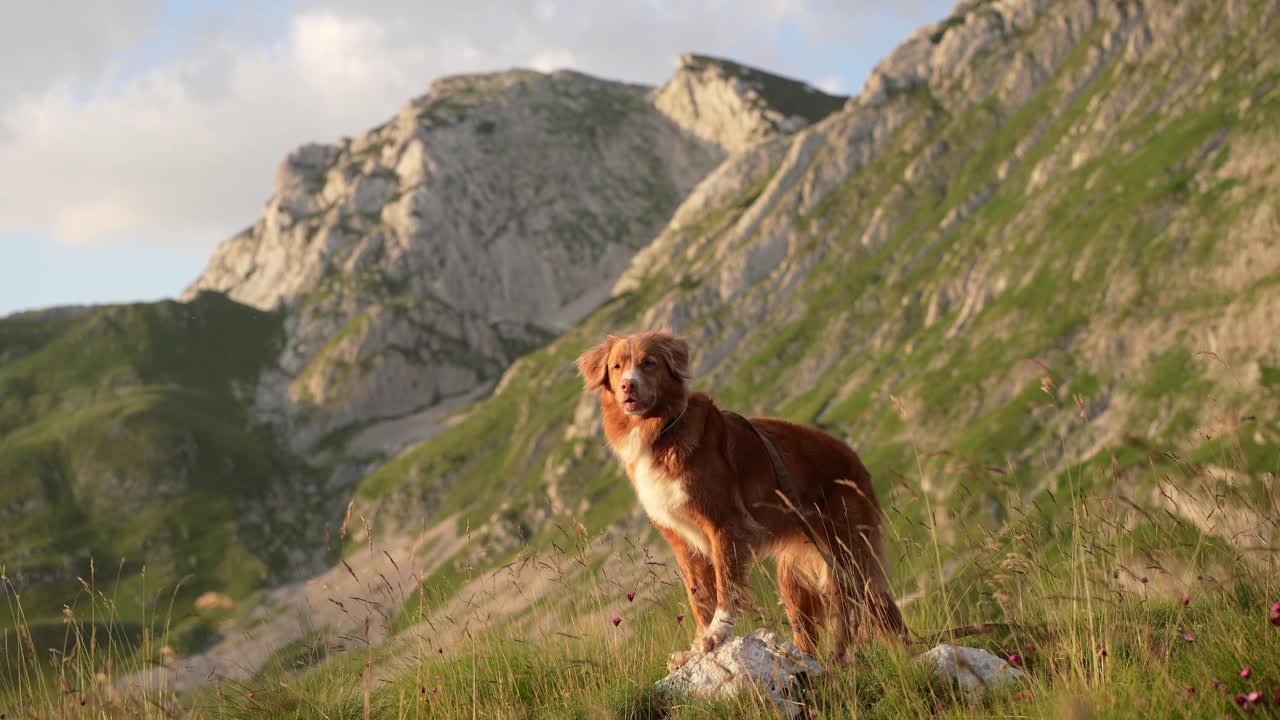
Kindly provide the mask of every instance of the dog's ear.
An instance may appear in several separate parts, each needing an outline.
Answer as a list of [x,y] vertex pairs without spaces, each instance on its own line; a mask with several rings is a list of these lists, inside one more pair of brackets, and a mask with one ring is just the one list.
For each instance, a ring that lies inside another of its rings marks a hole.
[[686,382],[691,379],[690,366],[690,348],[688,342],[681,338],[670,335],[666,335],[660,339],[659,346],[670,371],[675,378]]
[[610,350],[616,338],[610,334],[603,342],[581,354],[577,359],[578,370],[584,379],[586,391],[593,391],[602,387],[608,388],[608,374],[607,362]]

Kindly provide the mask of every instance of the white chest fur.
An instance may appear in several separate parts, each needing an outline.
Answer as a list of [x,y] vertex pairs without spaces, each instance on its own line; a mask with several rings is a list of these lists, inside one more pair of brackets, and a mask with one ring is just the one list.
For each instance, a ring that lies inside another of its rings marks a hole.
[[615,448],[615,452],[630,470],[639,501],[652,521],[679,534],[691,548],[709,556],[709,544],[701,529],[688,516],[685,507],[689,500],[682,479],[669,476],[654,460],[648,446],[641,442],[638,430],[633,430],[624,443]]

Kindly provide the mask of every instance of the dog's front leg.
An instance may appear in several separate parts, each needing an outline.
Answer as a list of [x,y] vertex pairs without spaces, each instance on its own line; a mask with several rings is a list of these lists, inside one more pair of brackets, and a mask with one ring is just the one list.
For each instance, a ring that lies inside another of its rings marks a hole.
[[734,633],[734,625],[743,606],[743,593],[745,586],[745,573],[749,554],[746,545],[738,541],[731,533],[719,528],[706,528],[711,547],[711,559],[715,575],[716,608],[708,626],[699,639],[701,651],[708,652]]
[[671,655],[668,661],[668,670],[674,670],[684,665],[701,646],[701,640],[711,622],[716,605],[716,591],[715,574],[710,558],[689,545],[678,533],[654,523],[656,527],[668,542],[678,563],[689,601],[695,629],[692,651],[679,651]]
[[695,636],[701,636],[711,621],[716,605],[716,594],[715,573],[710,559],[691,546],[676,532],[655,524],[671,547],[680,569],[694,619],[696,631]]

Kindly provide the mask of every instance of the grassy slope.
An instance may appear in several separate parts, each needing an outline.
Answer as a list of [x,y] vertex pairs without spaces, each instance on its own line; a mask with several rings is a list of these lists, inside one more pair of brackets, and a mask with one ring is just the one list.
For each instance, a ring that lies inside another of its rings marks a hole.
[[[45,334],[36,338],[22,315],[0,321],[4,346],[25,348],[0,369],[0,512],[7,516],[0,528],[5,570],[20,593],[28,625],[61,636],[61,608],[77,599],[80,578],[93,580],[115,600],[116,621],[137,631],[158,605],[167,605],[176,585],[177,628],[171,639],[179,649],[201,644],[217,617],[189,618],[191,600],[208,590],[245,598],[281,558],[273,557],[243,522],[246,506],[262,496],[266,483],[299,469],[267,431],[252,426],[235,388],[251,389],[260,371],[274,361],[279,334],[279,318],[233,302],[216,293],[206,293],[189,303],[168,302],[99,308],[43,326]],[[0,626],[13,626],[6,612]]]
[[[1268,623],[1268,608],[1280,595],[1275,575],[1216,539],[1193,532],[1174,519],[1150,516],[1151,509],[1097,497],[1063,496],[1053,508],[1024,507],[1025,514],[971,549],[966,567],[907,609],[908,623],[918,631],[946,627],[975,612],[1011,624],[1011,630],[966,641],[999,654],[1019,653],[1029,674],[1027,680],[972,703],[934,681],[910,658],[930,641],[903,648],[880,642],[864,645],[857,664],[816,682],[809,701],[816,717],[1006,716],[1119,718],[1152,711],[1163,717],[1202,717],[1239,711],[1234,695],[1259,690],[1264,710],[1280,702],[1272,688],[1280,683],[1280,628]],[[625,589],[652,590],[647,584],[618,586],[597,569],[571,584],[575,610],[538,645],[512,642],[507,628],[475,635],[463,649],[438,655],[423,641],[414,653],[389,667],[387,654],[378,649],[348,653],[308,673],[284,662],[267,667],[254,681],[197,697],[186,708],[193,717],[361,717],[367,704],[373,717],[628,717],[769,717],[768,704],[749,696],[730,702],[669,705],[653,694],[652,683],[666,674],[666,654],[688,642],[689,627],[675,619],[685,608],[680,593],[656,589],[653,602],[631,604],[620,597]],[[1142,578],[1160,574],[1159,563],[1190,560],[1190,573],[1220,573],[1220,582],[1191,581],[1178,589]],[[776,628],[786,627],[765,571],[756,574],[757,621]],[[612,576],[633,560],[615,555]],[[1190,482],[1180,485],[1193,495],[1209,490]],[[945,549],[932,540],[921,550],[930,555]],[[1142,575],[1116,574],[1115,567],[1131,567]],[[622,622],[615,630],[607,618],[616,613]],[[542,609],[554,610],[560,602],[551,598]],[[555,563],[557,552],[547,552],[542,560]]]
[[[921,634],[976,617],[1009,623],[1010,629],[966,641],[999,654],[1018,653],[1028,673],[1026,680],[973,703],[932,679],[911,657],[932,642],[924,639],[906,648],[876,641],[862,646],[857,662],[814,682],[808,701],[815,717],[1133,717],[1138,713],[1167,717],[1235,716],[1241,710],[1234,697],[1258,690],[1264,699],[1251,710],[1274,711],[1280,676],[1280,627],[1268,622],[1268,607],[1280,597],[1275,567],[1144,503],[1131,505],[1114,496],[1069,493],[1017,507],[1014,518],[998,531],[977,533],[964,566],[905,607],[908,624]],[[318,717],[439,718],[774,718],[765,702],[749,695],[730,701],[668,704],[654,694],[651,683],[664,676],[667,653],[688,643],[690,631],[682,593],[664,584],[676,578],[668,567],[651,576],[644,555],[620,552],[572,578],[511,625],[481,630],[483,610],[433,614],[440,627],[477,624],[464,644],[441,652],[430,632],[409,641],[408,650],[356,645],[340,652],[336,639],[310,636],[284,649],[254,677],[179,699],[161,696],[150,705],[133,696],[114,697],[94,689],[92,661],[77,657],[62,669],[68,693],[37,686],[29,694],[33,701],[8,706],[78,711],[81,702],[96,717],[246,718],[284,720]],[[755,568],[755,622],[786,631],[766,567]],[[529,564],[570,567],[586,551],[584,537],[529,556]],[[1223,491],[1197,478],[1178,479],[1177,490],[1202,499]],[[915,551],[931,558],[947,549],[934,534]],[[539,642],[514,641],[527,633],[529,623],[544,628]],[[1096,470],[1072,473],[1070,486],[1086,485]],[[633,604],[623,596],[628,590],[639,596]]]

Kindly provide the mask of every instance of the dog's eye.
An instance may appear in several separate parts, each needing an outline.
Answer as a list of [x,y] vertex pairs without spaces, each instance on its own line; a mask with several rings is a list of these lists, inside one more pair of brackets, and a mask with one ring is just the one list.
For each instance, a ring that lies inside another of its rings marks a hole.
[[613,365],[613,369],[617,370],[621,368],[620,363],[616,363]]
[[650,367],[654,365],[655,361],[651,358],[646,358],[642,363],[642,367]]

